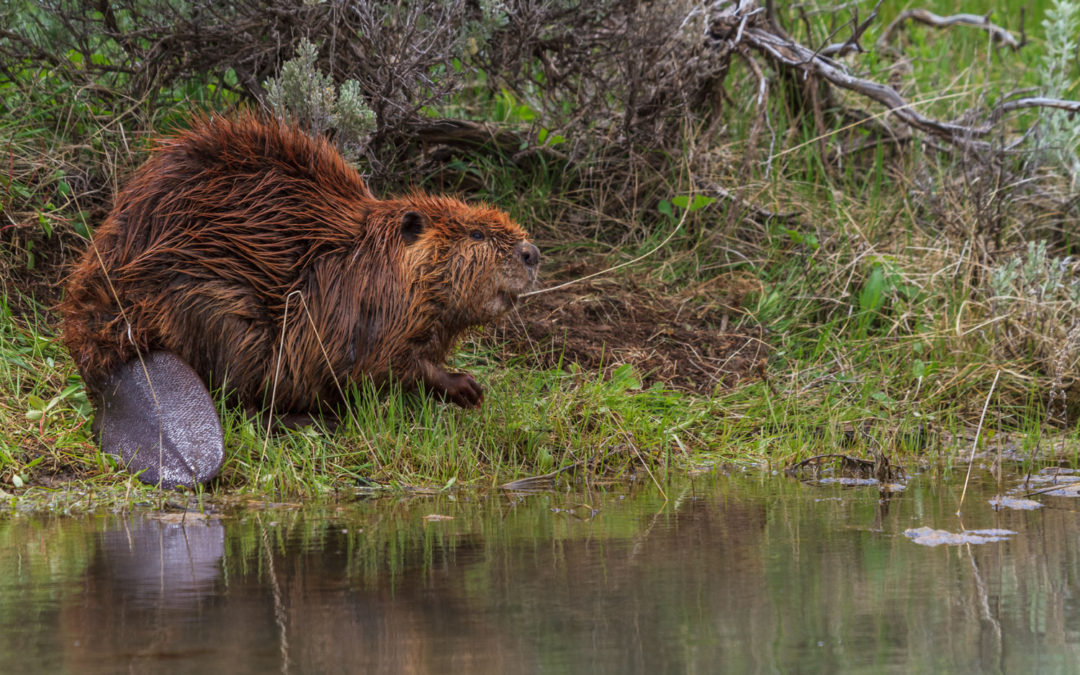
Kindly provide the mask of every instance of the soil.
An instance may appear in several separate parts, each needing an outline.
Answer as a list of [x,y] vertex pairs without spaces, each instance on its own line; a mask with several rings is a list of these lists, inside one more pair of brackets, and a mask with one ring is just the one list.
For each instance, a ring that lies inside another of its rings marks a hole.
[[[503,319],[494,338],[505,353],[530,356],[539,360],[539,365],[549,368],[576,362],[583,370],[609,373],[622,364],[631,364],[644,376],[644,386],[659,382],[671,387],[707,394],[739,384],[759,376],[770,350],[759,327],[748,323],[740,308],[743,298],[754,284],[730,273],[679,290],[641,275],[602,276],[529,297]],[[542,288],[589,275],[596,267],[579,264],[562,267],[553,273],[544,270]]]

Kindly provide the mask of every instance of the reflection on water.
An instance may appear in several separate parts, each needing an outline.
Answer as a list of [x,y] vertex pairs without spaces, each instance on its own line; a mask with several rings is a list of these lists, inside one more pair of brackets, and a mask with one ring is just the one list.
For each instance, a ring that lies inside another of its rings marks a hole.
[[225,541],[225,529],[218,521],[202,522],[177,519],[166,521],[145,518],[121,521],[118,527],[103,532],[100,537],[100,568],[124,594],[131,608],[181,609],[196,606],[201,598],[214,593],[220,574]]
[[[993,511],[989,485],[968,494],[963,523],[955,517],[959,488],[916,476],[905,491],[883,500],[874,487],[812,486],[774,477],[715,476],[668,487],[669,503],[652,487],[619,492],[360,501],[292,511],[250,511],[216,517],[99,516],[83,519],[9,517],[0,527],[0,661],[22,672],[363,672],[643,672],[999,671],[1066,670],[1079,661],[1080,616],[1074,596],[1080,565],[1076,501],[1052,496],[1039,511]],[[920,547],[903,532],[922,527],[958,532],[989,528],[1016,531],[1007,540],[977,545]]]

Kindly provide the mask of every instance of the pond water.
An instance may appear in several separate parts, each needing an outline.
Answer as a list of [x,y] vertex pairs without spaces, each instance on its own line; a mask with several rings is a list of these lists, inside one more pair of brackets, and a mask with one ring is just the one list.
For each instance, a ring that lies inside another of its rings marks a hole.
[[[570,492],[365,499],[319,507],[250,505],[220,514],[142,513],[80,517],[9,515],[0,518],[0,666],[4,672],[163,672],[177,673],[538,672],[1048,672],[1074,670],[1080,661],[1080,503],[1067,496],[1039,496],[1040,510],[992,509],[995,487],[984,480],[968,490],[962,522],[955,514],[962,486],[927,474],[913,477],[901,492],[884,494],[875,486],[805,484],[783,476],[716,472],[666,486],[667,500],[652,484]],[[982,544],[918,544],[919,527],[959,534],[976,530],[997,531]]]

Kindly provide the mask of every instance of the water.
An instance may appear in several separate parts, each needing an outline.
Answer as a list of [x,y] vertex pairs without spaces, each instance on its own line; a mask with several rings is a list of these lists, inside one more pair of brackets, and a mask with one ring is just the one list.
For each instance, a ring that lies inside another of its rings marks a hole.
[[[920,475],[886,499],[875,486],[809,485],[778,476],[713,474],[667,487],[669,502],[651,485],[573,493],[363,500],[312,508],[249,504],[215,517],[133,514],[69,518],[13,515],[0,521],[0,672],[148,672],[193,673],[520,672],[1044,672],[1073,671],[1080,662],[1080,615],[1075,592],[1080,574],[1080,502],[1061,496],[1039,497],[1044,509],[994,511],[988,503],[994,488],[982,483],[969,490],[962,523],[955,515],[961,486]],[[903,533],[923,527],[959,532],[979,529],[1010,530],[1003,540],[977,545],[922,546]]]

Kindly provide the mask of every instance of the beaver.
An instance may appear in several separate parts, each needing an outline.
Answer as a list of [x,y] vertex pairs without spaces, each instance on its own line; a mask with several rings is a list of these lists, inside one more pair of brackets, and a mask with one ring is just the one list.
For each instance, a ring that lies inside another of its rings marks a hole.
[[[326,139],[312,137],[290,124],[249,112],[226,116],[194,116],[188,129],[157,140],[150,157],[117,195],[112,210],[70,276],[61,308],[63,337],[97,409],[95,424],[104,450],[122,457],[149,482],[162,483],[162,458],[182,464],[176,484],[203,482],[218,468],[191,468],[205,452],[183,433],[190,419],[217,418],[206,387],[214,385],[252,412],[273,403],[273,412],[302,418],[341,404],[344,383],[368,379],[380,386],[392,377],[408,388],[424,387],[463,407],[480,406],[484,391],[471,374],[450,372],[442,365],[461,334],[469,327],[490,322],[513,306],[518,295],[535,283],[540,255],[522,228],[500,209],[416,191],[387,200],[374,197],[359,174]],[[162,387],[171,400],[199,400],[194,409],[170,414],[156,393]],[[211,455],[222,443],[213,438]]]

